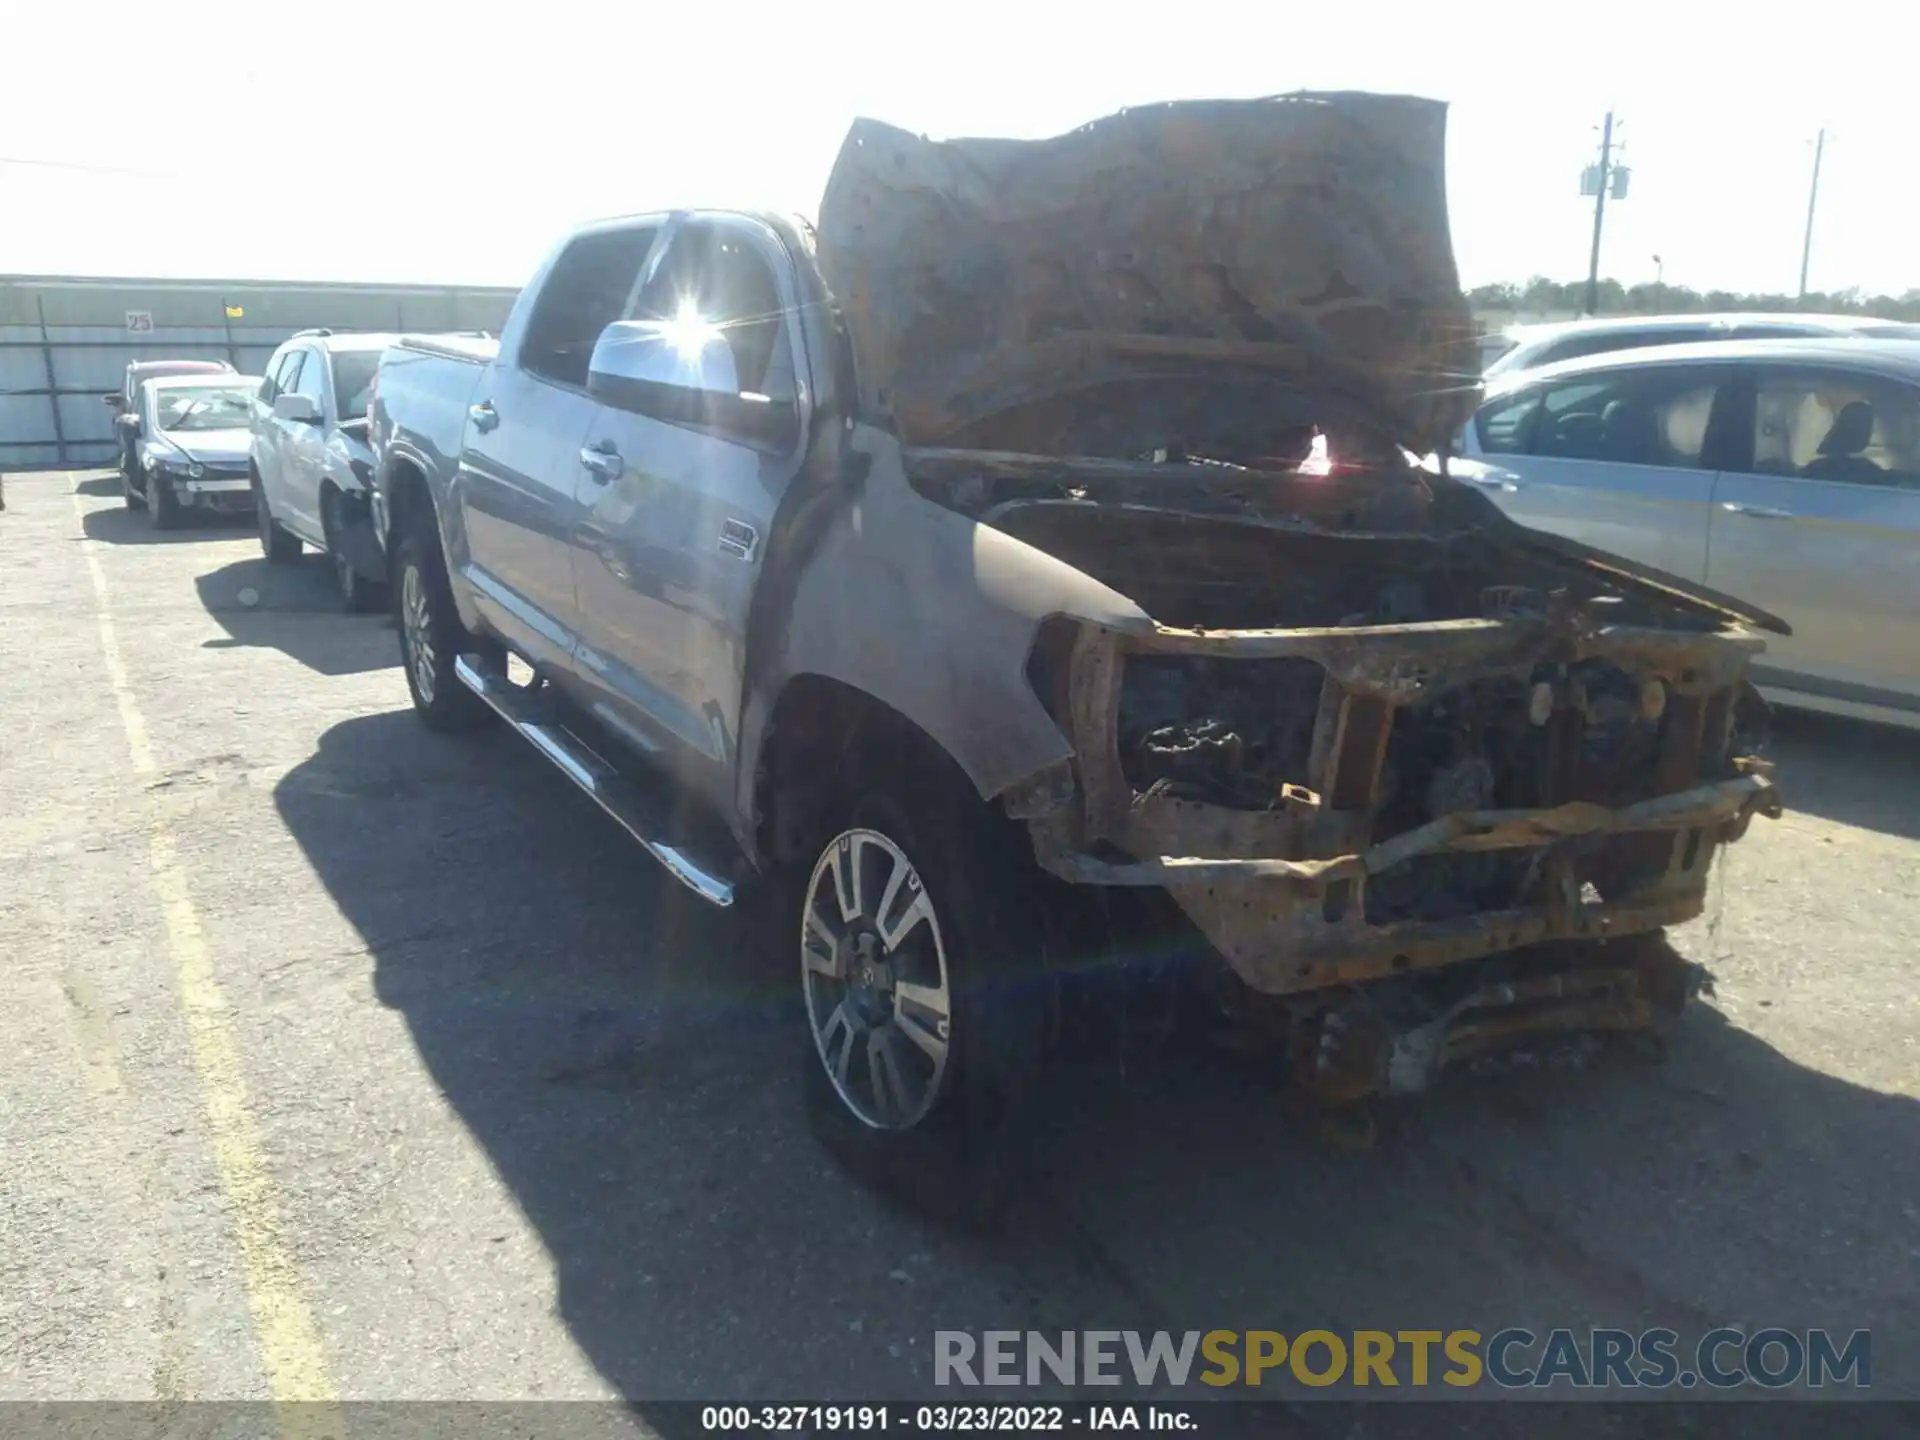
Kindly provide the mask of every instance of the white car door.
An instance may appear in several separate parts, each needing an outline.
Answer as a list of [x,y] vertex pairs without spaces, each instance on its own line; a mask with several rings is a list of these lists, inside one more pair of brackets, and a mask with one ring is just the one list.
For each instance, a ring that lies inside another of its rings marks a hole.
[[1751,447],[1720,476],[1712,520],[1709,584],[1769,609],[1793,626],[1792,637],[1770,636],[1752,671],[1757,682],[1817,697],[1920,712],[1920,442],[1920,389],[1895,379],[1834,364],[1820,367],[1779,364],[1758,369]]
[[1714,475],[1708,438],[1719,398],[1730,390],[1726,371],[1697,363],[1652,363],[1559,376],[1501,395],[1482,408],[1463,439],[1461,478],[1484,486],[1490,497],[1517,520],[1697,581],[1705,579]]

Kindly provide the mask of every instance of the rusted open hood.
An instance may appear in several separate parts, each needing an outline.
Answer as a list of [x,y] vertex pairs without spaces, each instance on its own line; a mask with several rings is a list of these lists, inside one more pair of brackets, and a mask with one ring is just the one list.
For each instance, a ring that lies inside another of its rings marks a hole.
[[1125,111],[1050,140],[929,140],[868,119],[853,124],[819,209],[819,262],[850,323],[865,404],[889,411],[905,441],[1116,454],[1246,432],[1251,416],[1270,431],[1303,424],[1356,424],[1420,454],[1435,448],[1463,425],[1479,395],[1473,327],[1452,256],[1444,186],[1444,104],[1423,99],[1355,93],[1299,94],[1262,100],[1180,102]]

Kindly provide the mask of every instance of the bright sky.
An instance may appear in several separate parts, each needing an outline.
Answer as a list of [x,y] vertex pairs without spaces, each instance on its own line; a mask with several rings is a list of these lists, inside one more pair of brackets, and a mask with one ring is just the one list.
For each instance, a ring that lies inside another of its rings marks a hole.
[[1463,282],[1585,276],[1592,208],[1576,191],[1609,105],[1622,119],[1632,194],[1609,208],[1602,271],[1630,283],[1654,278],[1656,252],[1669,282],[1705,289],[1794,290],[1815,131],[1829,129],[1810,286],[1897,293],[1920,285],[1920,122],[1908,70],[1920,46],[1920,5],[1910,0],[1784,0],[1770,16],[1723,1],[1413,5],[1341,0],[1306,6],[1230,0],[1078,7],[1037,0],[967,0],[936,7],[840,0],[721,4],[519,3],[233,4],[223,0],[94,0],[31,8],[16,0],[4,25],[8,61],[0,95],[0,157],[130,168],[138,175],[0,163],[0,271],[518,284],[565,229],[580,219],[687,204],[761,205],[812,212],[848,121],[861,113],[933,135],[1046,136],[1132,103],[1352,87],[1450,100],[1448,193]]

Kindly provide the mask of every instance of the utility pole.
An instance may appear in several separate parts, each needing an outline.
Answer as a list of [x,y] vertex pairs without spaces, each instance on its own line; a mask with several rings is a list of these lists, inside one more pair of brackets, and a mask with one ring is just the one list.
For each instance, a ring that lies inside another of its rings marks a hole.
[[1812,172],[1802,257],[1799,278],[1798,300],[1803,304],[1806,298],[1811,245],[1821,166],[1824,148],[1825,132],[1823,127],[1818,133]]
[[1585,314],[1592,315],[1596,312],[1599,264],[1605,205],[1609,188],[1614,120],[1613,111],[1608,111],[1605,116],[1600,156],[1594,187],[1595,205],[1590,264],[1585,297]]

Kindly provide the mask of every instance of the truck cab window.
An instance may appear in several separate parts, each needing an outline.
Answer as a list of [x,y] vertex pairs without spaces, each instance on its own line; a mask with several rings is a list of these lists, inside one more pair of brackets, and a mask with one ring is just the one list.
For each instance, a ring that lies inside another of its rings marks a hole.
[[591,353],[604,327],[619,320],[655,236],[654,226],[589,233],[574,240],[560,255],[542,288],[521,345],[520,364],[530,373],[572,388],[585,388]]
[[783,307],[775,279],[765,260],[745,239],[712,227],[688,226],[675,237],[664,261],[636,300],[631,318],[639,320],[670,320],[693,310],[701,320],[719,328],[733,356],[741,392],[793,401],[797,391],[791,347],[787,339]]

